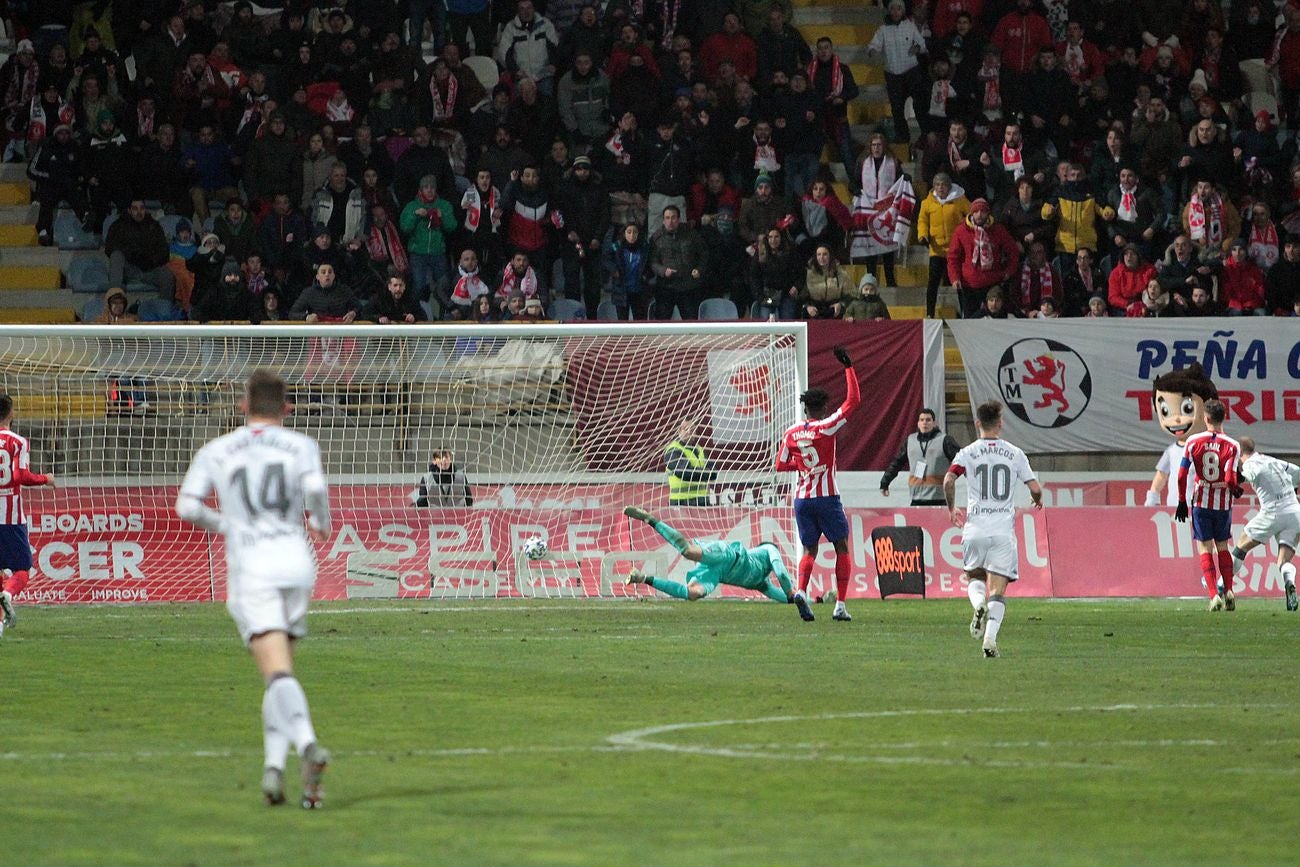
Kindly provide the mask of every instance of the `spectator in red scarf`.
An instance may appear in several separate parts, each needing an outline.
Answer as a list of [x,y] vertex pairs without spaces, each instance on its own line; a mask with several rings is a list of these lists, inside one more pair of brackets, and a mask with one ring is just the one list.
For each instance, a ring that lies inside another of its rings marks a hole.
[[963,318],[973,318],[978,315],[981,304],[990,288],[1006,282],[1019,271],[1020,255],[1015,242],[1005,228],[993,220],[988,203],[984,198],[973,201],[967,218],[955,231],[948,250],[948,279],[958,293]]

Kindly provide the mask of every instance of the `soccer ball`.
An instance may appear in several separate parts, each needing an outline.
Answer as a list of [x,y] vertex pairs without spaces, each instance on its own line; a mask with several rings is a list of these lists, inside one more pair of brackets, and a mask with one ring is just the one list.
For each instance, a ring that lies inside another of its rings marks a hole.
[[548,553],[548,547],[546,541],[539,536],[534,536],[525,541],[522,547],[522,553],[530,560],[536,561],[545,558]]

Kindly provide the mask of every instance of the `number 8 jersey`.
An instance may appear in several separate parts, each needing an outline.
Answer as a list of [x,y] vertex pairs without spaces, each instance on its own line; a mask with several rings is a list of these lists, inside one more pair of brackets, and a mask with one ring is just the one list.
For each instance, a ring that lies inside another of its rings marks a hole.
[[1025,454],[1020,448],[1001,439],[979,439],[960,450],[953,460],[949,472],[967,478],[967,517],[962,535],[964,539],[982,536],[1014,536],[1015,491],[1017,486],[1036,479]]
[[203,502],[214,489],[218,498],[225,543],[229,582],[279,588],[313,585],[315,577],[315,558],[306,536],[304,521],[308,494],[323,494],[327,489],[318,445],[311,437],[279,426],[254,424],[243,426],[204,445],[195,456],[179,492]]

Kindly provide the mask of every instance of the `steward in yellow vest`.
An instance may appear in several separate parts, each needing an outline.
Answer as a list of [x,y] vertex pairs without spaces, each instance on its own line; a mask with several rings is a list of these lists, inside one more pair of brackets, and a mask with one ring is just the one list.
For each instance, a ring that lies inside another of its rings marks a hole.
[[716,472],[709,467],[703,446],[697,442],[697,423],[695,419],[686,419],[681,424],[677,438],[665,448],[665,459],[671,506],[709,506],[710,494],[709,483],[716,479]]

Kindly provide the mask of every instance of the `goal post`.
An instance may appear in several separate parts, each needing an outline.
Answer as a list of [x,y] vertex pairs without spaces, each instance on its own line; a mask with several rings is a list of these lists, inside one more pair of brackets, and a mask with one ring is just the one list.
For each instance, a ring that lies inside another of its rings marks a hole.
[[[238,406],[248,373],[262,366],[285,376],[294,408],[285,425],[318,439],[330,482],[336,532],[317,548],[319,598],[625,595],[619,579],[633,564],[680,576],[688,566],[654,532],[620,514],[627,503],[652,508],[693,536],[755,543],[770,538],[794,554],[788,476],[773,469],[781,432],[797,418],[798,395],[807,383],[808,334],[804,323],[776,323],[210,326],[164,325],[0,327],[0,387],[15,400],[15,429],[30,440],[33,470],[55,473],[59,487],[24,492],[36,566],[24,602],[150,601],[223,599],[226,569],[220,541],[179,521],[172,512],[178,484],[199,446],[243,422]],[[687,419],[694,420],[712,472],[707,506],[670,508],[664,451]],[[456,477],[430,471],[432,455],[449,449],[468,483],[468,503]],[[551,555],[537,562],[521,556],[522,541],[535,535],[545,538]],[[428,505],[417,505],[422,480]]]

